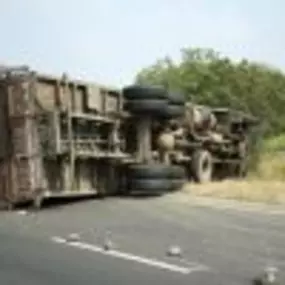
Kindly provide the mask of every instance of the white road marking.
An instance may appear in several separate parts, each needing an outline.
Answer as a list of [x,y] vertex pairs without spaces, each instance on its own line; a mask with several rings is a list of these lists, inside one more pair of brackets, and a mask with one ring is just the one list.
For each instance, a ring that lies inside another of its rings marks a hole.
[[51,238],[52,241],[56,243],[66,243],[66,240],[63,238],[56,236],[55,236]]
[[156,267],[162,269],[168,270],[173,272],[177,272],[183,274],[189,274],[196,271],[209,271],[209,268],[201,264],[195,264],[191,267],[185,267],[173,264],[168,263],[166,262],[140,256],[116,250],[107,250],[107,251],[102,248],[98,246],[78,241],[74,242],[68,242],[63,238],[55,236],[50,239],[55,243],[64,244],[73,247],[93,252],[100,253],[104,255],[110,256],[122,259],[136,262],[150,266]]

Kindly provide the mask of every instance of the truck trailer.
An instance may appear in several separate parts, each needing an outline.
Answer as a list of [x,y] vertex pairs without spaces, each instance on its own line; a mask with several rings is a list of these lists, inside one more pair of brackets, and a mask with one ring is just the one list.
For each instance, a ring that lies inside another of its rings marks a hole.
[[37,73],[25,66],[19,67],[0,67],[0,129],[2,136],[0,147],[0,200],[10,206],[24,202],[32,202],[34,206],[39,207],[45,198],[55,197],[97,196],[138,193],[159,194],[179,189],[190,179],[200,183],[214,179],[216,170],[226,168],[225,178],[233,174],[240,176],[245,174],[248,151],[247,135],[256,120],[249,115],[223,108],[214,108],[196,105],[186,101],[184,96],[178,93],[174,93],[161,87],[132,85],[122,89],[76,80],[71,80],[66,73],[59,77]]

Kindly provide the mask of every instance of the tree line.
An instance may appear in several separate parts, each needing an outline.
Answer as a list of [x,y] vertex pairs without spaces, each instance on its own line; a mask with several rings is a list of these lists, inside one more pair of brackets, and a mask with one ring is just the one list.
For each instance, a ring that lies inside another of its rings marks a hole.
[[181,50],[181,59],[176,61],[169,57],[158,60],[152,65],[142,69],[137,75],[135,79],[136,83],[162,85],[168,89],[183,93],[187,99],[199,104],[204,104],[217,107],[229,107],[247,112],[259,118],[263,126],[265,136],[274,136],[285,132],[285,76],[282,71],[274,67],[244,59],[239,61],[235,61],[218,53],[212,49],[190,48]]

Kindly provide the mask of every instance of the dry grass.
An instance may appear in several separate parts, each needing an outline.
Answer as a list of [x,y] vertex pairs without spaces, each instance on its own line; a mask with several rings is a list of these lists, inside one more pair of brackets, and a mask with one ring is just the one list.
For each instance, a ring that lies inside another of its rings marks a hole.
[[253,202],[260,202],[270,204],[285,204],[285,154],[279,153],[278,155],[266,154],[262,158],[255,173],[251,173],[247,179],[242,181],[228,180],[221,182],[215,182],[207,184],[190,184],[185,186],[184,190],[196,196],[221,198],[224,199],[230,199]]
[[280,153],[274,155],[270,154],[264,154],[262,158],[255,173],[252,173],[249,178],[254,177],[259,179],[268,181],[269,180],[285,181],[285,153],[279,152]]
[[232,199],[242,201],[255,202],[259,202],[271,204],[285,204],[285,182],[279,181],[266,181],[256,180],[236,181],[232,181],[228,180],[221,182],[215,182],[201,185],[197,184],[189,184],[184,186],[184,191],[196,196],[208,197],[212,197],[226,199]]

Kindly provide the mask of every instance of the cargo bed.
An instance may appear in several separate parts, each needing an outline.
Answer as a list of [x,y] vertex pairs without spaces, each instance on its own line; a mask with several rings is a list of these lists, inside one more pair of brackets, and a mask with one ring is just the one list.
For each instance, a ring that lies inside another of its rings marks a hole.
[[[121,94],[115,89],[76,80],[69,80],[67,76],[55,77],[36,73],[22,67],[20,68],[0,68],[0,128],[2,136],[2,142],[0,146],[0,201],[12,204],[27,201],[36,201],[48,197],[88,196],[115,190],[111,180],[115,167],[128,157],[123,150],[124,140],[118,133],[116,124],[123,115]],[[112,141],[113,136],[117,136],[117,144]]]

